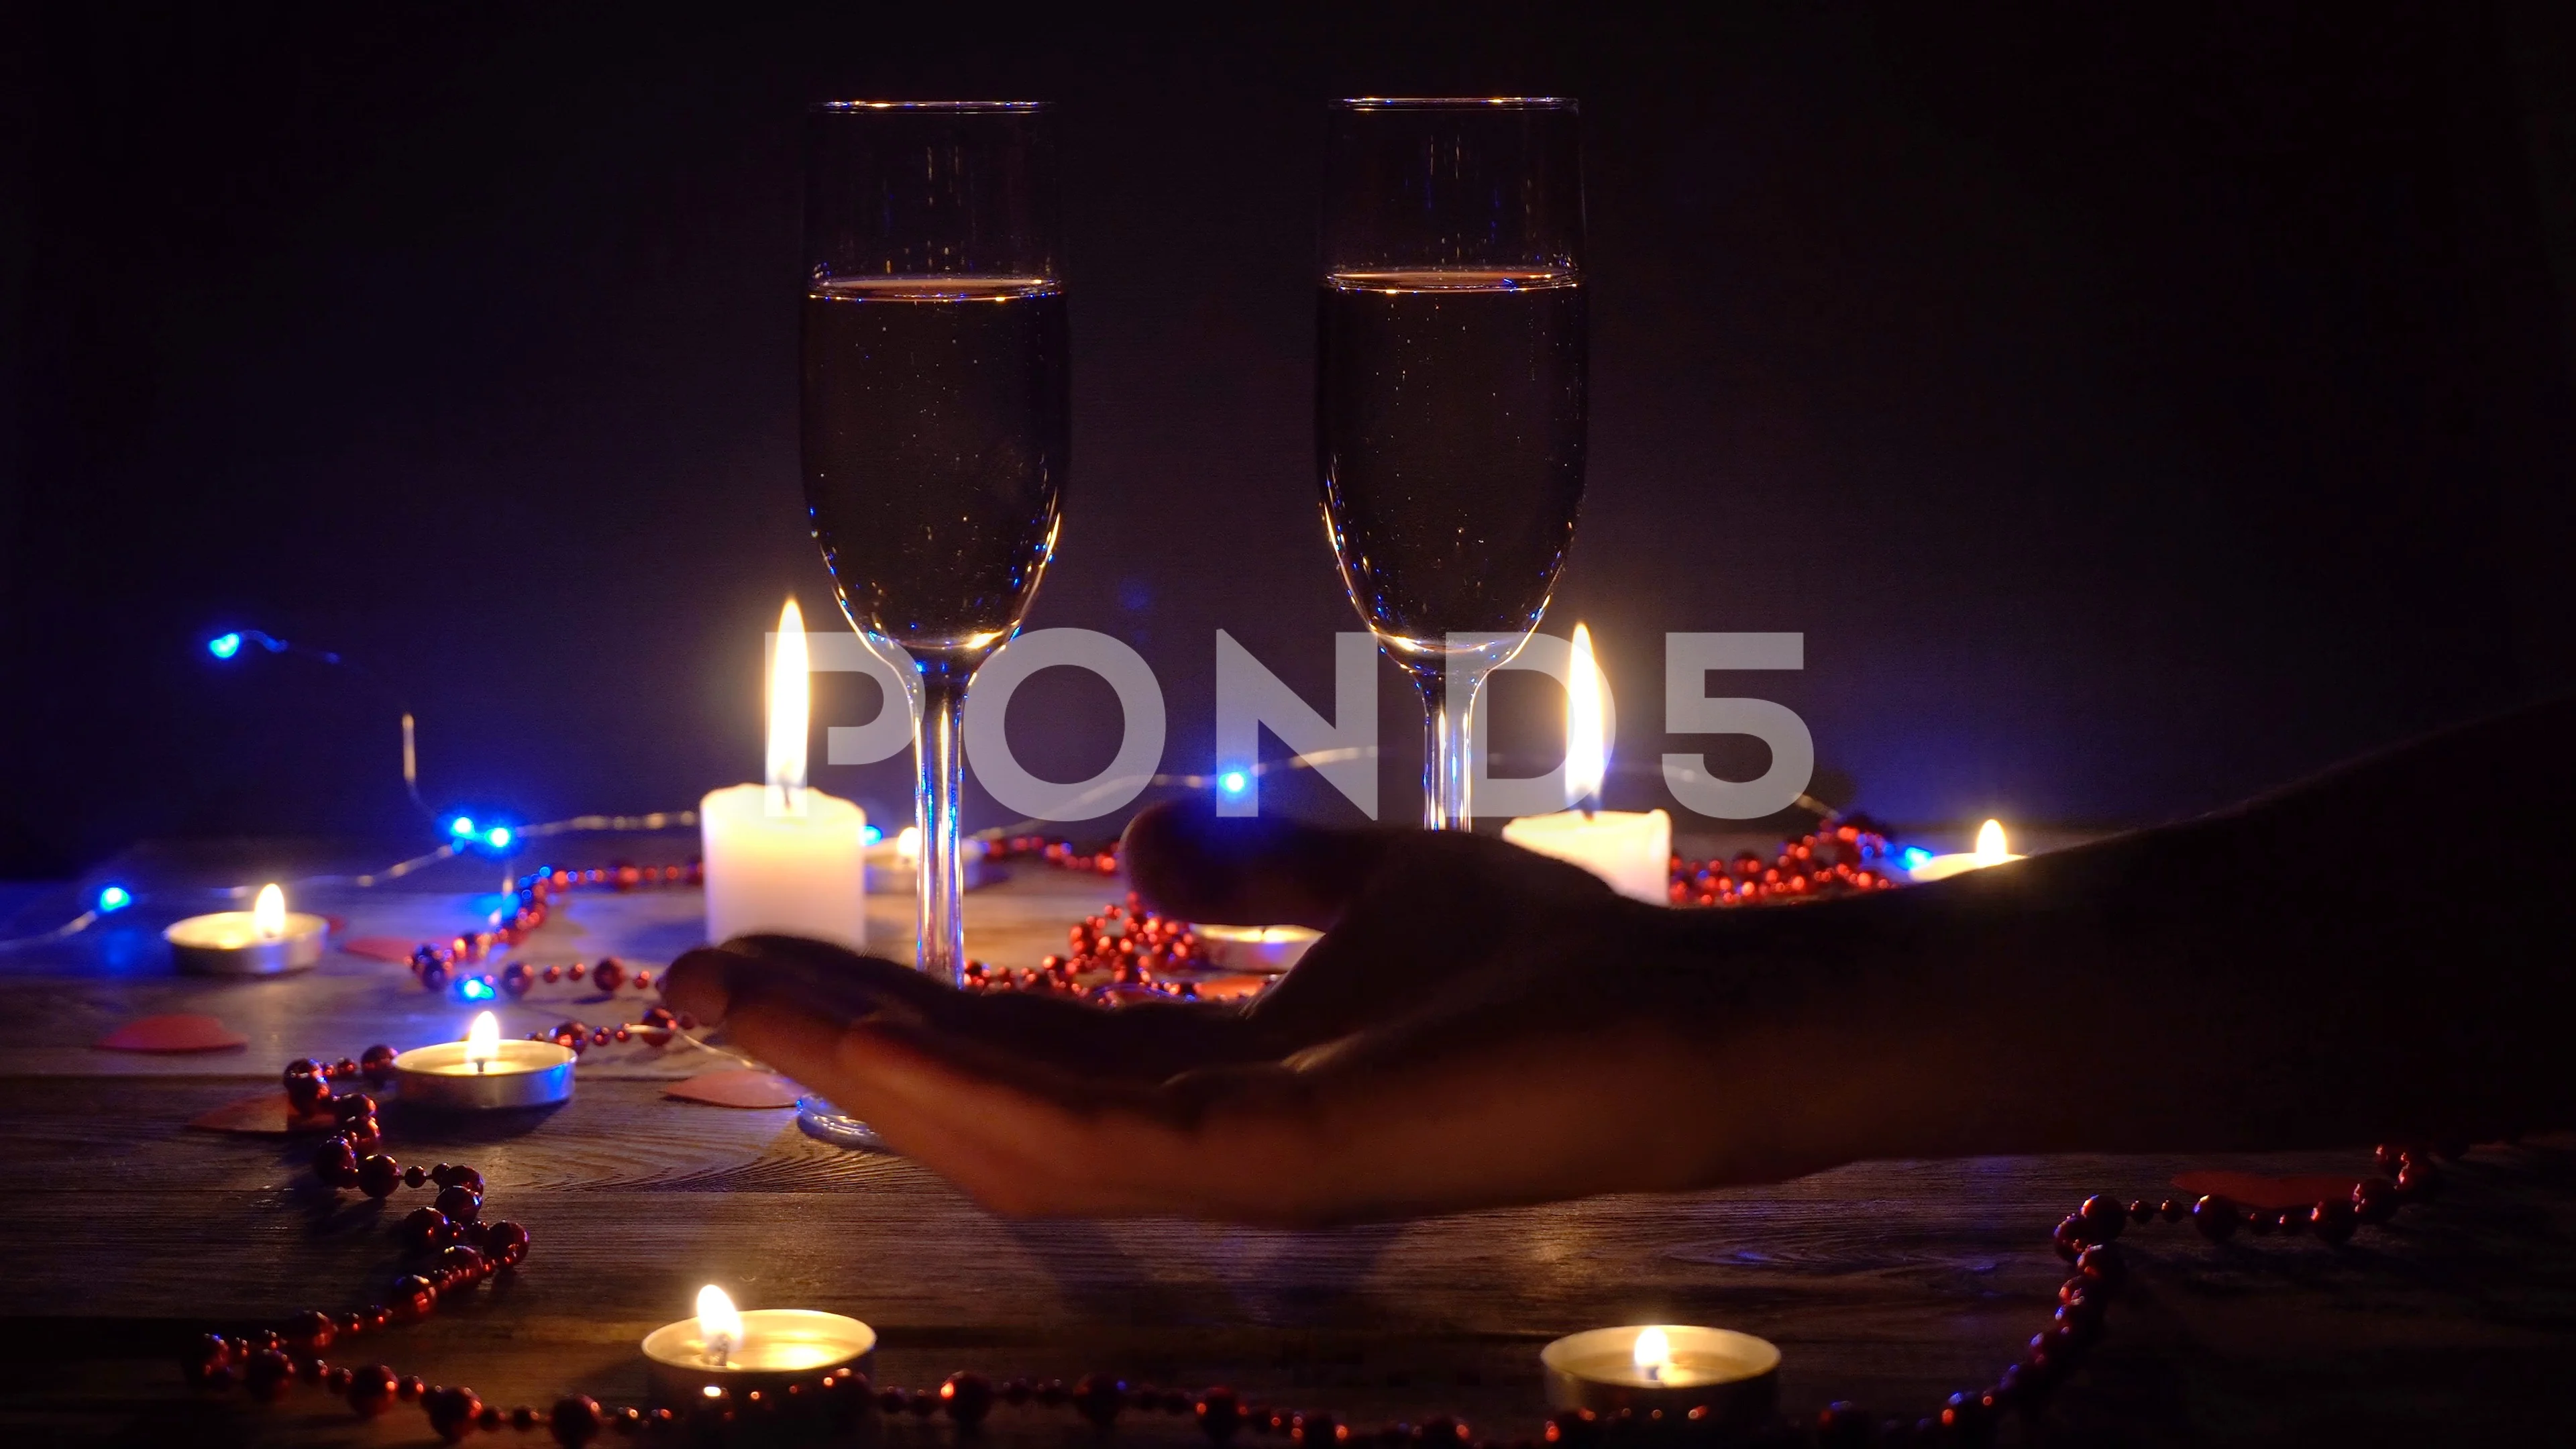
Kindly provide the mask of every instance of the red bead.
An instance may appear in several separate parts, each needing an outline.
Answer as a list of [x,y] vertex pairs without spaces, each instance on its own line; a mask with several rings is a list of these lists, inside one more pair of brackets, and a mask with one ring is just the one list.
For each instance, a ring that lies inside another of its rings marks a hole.
[[2400,1205],[2393,1182],[2383,1178],[2370,1178],[2357,1183],[2352,1195],[2352,1202],[2358,1222],[2374,1225],[2387,1222],[2393,1217]]
[[328,1347],[337,1336],[337,1325],[328,1314],[315,1309],[291,1316],[281,1334],[288,1343],[303,1353],[314,1354]]
[[2098,1244],[2087,1248],[2079,1255],[2076,1266],[2079,1273],[2110,1291],[2116,1291],[2125,1281],[2125,1265],[2116,1248],[2106,1244]]
[[297,1110],[310,1112],[320,1108],[332,1099],[331,1090],[326,1080],[317,1075],[289,1075],[284,1080],[285,1092],[291,1106]]
[[361,1417],[374,1417],[390,1409],[396,1400],[398,1377],[390,1367],[380,1364],[356,1370],[353,1374],[345,1396],[353,1411]]
[[523,961],[515,961],[508,964],[499,975],[498,982],[500,988],[512,997],[524,997],[535,983],[536,972]]
[[1243,1421],[1242,1407],[1238,1395],[1230,1388],[1220,1386],[1207,1389],[1198,1399],[1194,1407],[1198,1423],[1203,1433],[1213,1442],[1223,1444],[1239,1429]]
[[361,1072],[360,1064],[351,1058],[343,1057],[334,1062],[329,1069],[329,1074],[332,1078],[342,1080],[355,1079]]
[[232,1344],[219,1334],[202,1334],[183,1362],[183,1371],[191,1383],[199,1387],[227,1387],[231,1380]]
[[2329,1199],[2316,1203],[2310,1211],[2310,1225],[2316,1236],[2330,1246],[2338,1246],[2349,1241],[2356,1227],[2356,1212],[2350,1201]]
[[470,1431],[482,1405],[471,1389],[454,1387],[439,1387],[426,1390],[421,1400],[431,1427],[441,1438],[451,1443],[459,1441]]
[[356,1186],[359,1181],[358,1156],[346,1134],[335,1134],[318,1143],[311,1161],[316,1175],[324,1184],[334,1187]]
[[541,974],[544,982],[551,984],[561,980],[562,971],[560,967],[551,964],[544,967]]
[[2095,1194],[2084,1201],[2077,1213],[2085,1227],[2090,1241],[2097,1243],[2109,1242],[2117,1238],[2126,1226],[2127,1216],[2124,1206],[2116,1199],[2106,1194]]
[[406,1186],[416,1188],[422,1186],[428,1177],[427,1169],[415,1164],[404,1171],[403,1180]]
[[2442,1184],[2442,1175],[2429,1162],[2411,1158],[2399,1170],[2394,1183],[2396,1195],[2400,1202],[2429,1202],[2439,1195]]
[[397,1378],[397,1395],[404,1402],[417,1401],[426,1390],[424,1382],[416,1375],[405,1374]]
[[577,982],[583,980],[587,971],[586,964],[579,962],[575,962],[566,968],[565,974],[571,980]]
[[366,1048],[359,1059],[362,1074],[372,1081],[381,1081],[391,1075],[396,1052],[390,1045],[379,1043]]
[[322,1382],[325,1390],[335,1395],[345,1395],[354,1381],[354,1371],[344,1366],[332,1366],[324,1373]]
[[977,1426],[988,1414],[995,1398],[989,1380],[971,1371],[951,1374],[941,1385],[938,1392],[940,1405],[949,1418],[965,1429]]
[[638,991],[649,990],[653,985],[653,975],[649,970],[639,969],[634,972],[631,979],[631,983]]
[[1098,1375],[1087,1375],[1077,1382],[1072,1391],[1072,1402],[1078,1413],[1095,1425],[1105,1429],[1113,1423],[1125,1405],[1127,1385],[1122,1381]]
[[626,979],[626,968],[612,956],[598,962],[592,973],[594,983],[602,992],[615,992]]
[[2223,1242],[2232,1236],[2240,1224],[2239,1214],[2231,1201],[2222,1196],[2206,1195],[2197,1200],[2190,1212],[2195,1228],[2210,1242]]
[[566,1449],[576,1449],[598,1435],[602,1427],[601,1409],[597,1402],[589,1397],[576,1395],[559,1399],[553,1407],[549,1422],[554,1439]]
[[437,1307],[438,1289],[431,1279],[414,1273],[399,1280],[391,1290],[390,1309],[397,1322],[416,1322],[429,1316]]
[[483,1253],[472,1247],[460,1243],[443,1249],[436,1260],[437,1270],[453,1282],[469,1287],[490,1273],[491,1266]]
[[1295,1416],[1291,1438],[1302,1449],[1329,1449],[1349,1439],[1349,1429],[1333,1414],[1322,1412],[1301,1412]]
[[250,1393],[264,1401],[273,1402],[283,1398],[293,1385],[293,1366],[286,1353],[273,1349],[262,1349],[250,1354],[242,1368],[243,1383]]
[[382,1199],[390,1196],[400,1184],[402,1175],[400,1165],[392,1158],[381,1153],[371,1153],[359,1159],[356,1165],[357,1184],[361,1191],[371,1198]]
[[2158,1207],[2158,1215],[2166,1224],[2179,1223],[2187,1216],[2190,1210],[2188,1205],[2177,1199],[2167,1198]]
[[1410,1437],[1426,1449],[1468,1449],[1472,1439],[1470,1427],[1466,1422],[1447,1415],[1439,1415],[1425,1420]]
[[442,1187],[433,1202],[435,1210],[458,1222],[469,1222],[479,1217],[482,1199],[479,1190],[460,1183]]
[[1873,1442],[1876,1426],[1868,1414],[1857,1405],[1849,1402],[1836,1402],[1819,1411],[1815,1424],[1815,1442],[1819,1449],[1864,1449]]
[[530,1237],[525,1228],[511,1220],[499,1220],[488,1224],[483,1236],[483,1251],[489,1260],[499,1267],[514,1267],[525,1261],[530,1247]]
[[486,1404],[481,1406],[474,1417],[475,1426],[487,1432],[499,1430],[506,1421],[506,1415],[499,1406]]

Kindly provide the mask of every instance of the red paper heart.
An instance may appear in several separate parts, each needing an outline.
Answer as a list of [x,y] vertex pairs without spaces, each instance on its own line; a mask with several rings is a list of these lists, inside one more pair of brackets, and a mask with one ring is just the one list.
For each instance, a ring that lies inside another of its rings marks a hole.
[[800,1087],[782,1076],[751,1069],[739,1068],[706,1072],[666,1087],[665,1096],[734,1108],[776,1108],[793,1106],[803,1093]]
[[348,939],[340,942],[340,949],[346,953],[398,964],[408,963],[418,943],[391,937],[372,936]]
[[2191,1196],[2216,1195],[2230,1199],[2240,1206],[2279,1209],[2305,1206],[2327,1200],[2349,1200],[2358,1182],[2351,1177],[2322,1175],[2277,1178],[2236,1171],[2216,1170],[2188,1172],[2173,1178],[2173,1185]]
[[221,1106],[190,1120],[187,1125],[197,1129],[258,1135],[278,1135],[329,1130],[337,1125],[336,1116],[329,1111],[297,1113],[283,1092],[271,1092]]
[[199,1014],[170,1014],[147,1017],[126,1023],[95,1044],[99,1049],[160,1053],[196,1052],[245,1047],[250,1038],[225,1026],[217,1017]]

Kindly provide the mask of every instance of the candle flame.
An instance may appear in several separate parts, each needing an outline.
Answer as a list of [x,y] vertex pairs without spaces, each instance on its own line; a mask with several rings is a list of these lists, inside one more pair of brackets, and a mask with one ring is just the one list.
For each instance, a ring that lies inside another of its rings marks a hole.
[[1578,622],[1572,637],[1572,664],[1567,685],[1566,764],[1566,796],[1569,805],[1578,805],[1600,794],[1606,774],[1608,743],[1605,737],[1604,681],[1597,663],[1588,629]]
[[264,886],[257,895],[252,915],[255,932],[264,940],[275,940],[284,935],[286,924],[286,907],[281,887],[273,882]]
[[1634,1341],[1632,1360],[1636,1368],[1651,1378],[1660,1378],[1663,1372],[1672,1365],[1667,1335],[1660,1326],[1651,1326],[1641,1330]]
[[794,814],[803,814],[802,794],[807,782],[810,696],[809,655],[800,609],[792,596],[782,609],[768,683],[768,701],[766,781],[776,791],[772,804]]
[[916,863],[920,855],[920,831],[918,825],[907,825],[898,833],[895,843],[895,853],[898,860],[906,864]]
[[697,1299],[697,1313],[700,1336],[709,1362],[722,1366],[742,1344],[743,1322],[731,1299],[720,1287],[711,1284],[702,1287]]
[[2000,863],[2009,857],[2010,853],[2005,828],[1999,820],[1989,818],[1982,825],[1976,838],[1974,856],[1980,865]]
[[479,1072],[498,1057],[499,1028],[495,1014],[489,1010],[478,1014],[471,1023],[466,1037],[464,1059],[467,1064]]

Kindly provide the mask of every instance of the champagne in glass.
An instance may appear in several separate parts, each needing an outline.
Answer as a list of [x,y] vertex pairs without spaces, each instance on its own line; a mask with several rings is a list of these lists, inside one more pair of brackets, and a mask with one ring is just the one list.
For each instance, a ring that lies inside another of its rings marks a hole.
[[1319,319],[1318,450],[1326,523],[1347,590],[1367,625],[1416,682],[1426,704],[1425,825],[1464,829],[1472,823],[1467,725],[1485,676],[1516,653],[1544,612],[1570,543],[1584,488],[1588,327],[1581,266],[1582,212],[1573,102],[1548,99],[1446,100],[1359,99],[1335,107]]
[[1042,103],[828,103],[812,111],[806,157],[806,244],[809,278],[802,337],[802,461],[811,520],[846,616],[875,645],[900,647],[918,673],[919,969],[956,983],[964,968],[959,814],[962,709],[974,671],[1020,627],[1055,543],[1069,449],[1068,352],[1063,293],[1057,276],[1050,115]]

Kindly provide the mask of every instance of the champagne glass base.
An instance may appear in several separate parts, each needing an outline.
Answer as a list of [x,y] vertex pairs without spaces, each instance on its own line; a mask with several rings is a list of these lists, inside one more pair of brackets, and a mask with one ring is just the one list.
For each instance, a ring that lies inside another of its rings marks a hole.
[[870,1125],[841,1111],[827,1100],[818,1096],[807,1096],[797,1100],[798,1126],[808,1137],[849,1150],[898,1155]]

